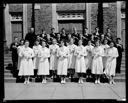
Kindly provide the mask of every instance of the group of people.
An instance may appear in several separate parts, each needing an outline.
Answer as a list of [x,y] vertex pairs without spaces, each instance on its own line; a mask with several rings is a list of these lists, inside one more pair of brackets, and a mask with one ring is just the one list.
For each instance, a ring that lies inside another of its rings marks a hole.
[[[78,83],[83,83],[83,75],[87,73],[87,77],[90,77],[92,73],[95,77],[95,84],[100,83],[100,77],[103,73],[104,74],[108,77],[110,85],[111,84],[115,84],[114,79],[115,73],[120,73],[121,59],[122,57],[123,47],[121,43],[121,39],[117,37],[117,41],[116,43],[114,42],[110,32],[110,28],[107,28],[107,33],[103,34],[99,33],[99,29],[97,26],[95,29],[95,33],[91,34],[88,34],[88,28],[84,28],[84,34],[77,33],[77,31],[74,27],[74,31],[75,32],[66,34],[65,30],[63,27],[61,33],[55,33],[55,29],[53,27],[51,30],[51,34],[46,34],[45,30],[42,30],[42,33],[37,35],[34,34],[34,28],[31,28],[31,32],[27,34],[26,35],[25,39],[20,40],[20,44],[17,37],[15,37],[15,42],[11,44],[12,58],[14,68],[15,68],[19,69],[18,76],[24,76],[25,78],[24,84],[28,84],[29,82],[30,76],[34,75],[34,70],[36,69],[37,70],[36,77],[38,76],[42,76],[42,83],[46,83],[47,81],[47,77],[49,74],[51,78],[56,78],[58,75],[61,79],[61,83],[66,83],[65,77],[66,79],[68,72],[69,74],[69,78],[73,78],[75,74],[78,74],[78,79],[79,77]],[[88,75],[87,70],[91,70],[90,71]]]

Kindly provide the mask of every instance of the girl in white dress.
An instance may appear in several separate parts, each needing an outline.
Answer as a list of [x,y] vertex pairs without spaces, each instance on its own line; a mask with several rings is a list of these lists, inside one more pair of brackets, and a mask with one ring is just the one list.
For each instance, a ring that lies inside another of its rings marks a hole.
[[58,50],[57,53],[58,61],[57,74],[58,75],[61,77],[61,83],[66,83],[65,78],[67,74],[68,62],[69,50],[68,49],[64,44],[64,40],[61,41],[61,46]]
[[[18,46],[17,50],[18,54],[23,50],[24,46],[24,40],[22,38],[20,41],[20,46]],[[18,68],[17,66],[18,70],[19,70],[21,63],[21,58],[23,58],[18,55]]]
[[59,49],[59,45],[58,47],[56,39],[53,39],[52,42],[53,44],[49,46],[50,52],[50,68],[51,74],[51,78],[55,78],[56,77],[57,67],[57,60],[58,62],[57,55],[57,50]]
[[39,64],[39,60],[38,53],[41,48],[41,45],[39,44],[39,40],[36,40],[35,43],[34,47],[33,45],[34,56],[33,61],[35,73],[34,72],[35,76],[37,76],[37,72]]
[[105,70],[106,60],[107,60],[106,53],[107,48],[109,48],[109,45],[107,44],[108,42],[107,38],[106,40],[105,38],[103,43],[105,43],[100,46],[104,49],[103,50],[104,54],[102,55],[104,55],[102,59],[103,63],[103,70]]
[[91,40],[88,40],[88,44],[89,45],[85,46],[86,53],[87,51],[87,56],[85,58],[85,64],[88,71],[87,72],[87,79],[88,77],[91,78],[91,72],[92,58],[92,48],[93,50],[94,46],[92,46]]
[[69,54],[68,63],[69,77],[70,78],[72,78],[75,72],[75,69],[76,57],[74,54],[74,52],[77,47],[74,43],[74,39],[72,38],[71,37],[69,45],[67,46],[69,50]]
[[102,63],[103,49],[101,47],[100,45],[99,47],[100,43],[99,42],[101,41],[97,40],[95,42],[95,46],[92,51],[92,57],[93,55],[92,64],[92,74],[96,75],[95,76],[95,81],[96,85],[98,83],[100,83],[100,75],[103,74],[103,61]]
[[79,40],[78,45],[78,46],[75,50],[74,54],[76,57],[75,70],[77,74],[78,72],[79,79],[78,83],[83,83],[83,78],[82,80],[83,74],[84,73],[86,73],[86,69],[87,69],[85,65],[85,61],[84,56],[87,56],[87,54],[85,50],[85,48],[82,44],[82,40]]
[[45,41],[42,41],[42,47],[39,51],[38,53],[39,61],[38,74],[38,75],[42,75],[42,79],[43,77],[42,82],[42,83],[46,83],[46,76],[49,75],[49,63],[48,59],[50,56],[50,51],[46,46],[46,45]]
[[112,84],[112,83],[115,84],[113,77],[115,76],[116,63],[116,59],[118,56],[118,52],[116,47],[114,47],[114,42],[111,41],[110,43],[110,47],[107,49],[106,58],[107,56],[106,67],[104,72],[109,78],[109,83]]
[[34,70],[33,72],[34,68],[32,58],[33,56],[34,58],[34,52],[33,51],[29,46],[29,41],[26,40],[25,43],[25,45],[22,51],[20,52],[19,53],[19,57],[21,57],[21,64],[19,70],[19,74],[17,75],[21,76],[25,76],[25,80],[24,84],[28,84],[27,83],[29,84],[29,76],[32,75],[30,76],[34,75]]

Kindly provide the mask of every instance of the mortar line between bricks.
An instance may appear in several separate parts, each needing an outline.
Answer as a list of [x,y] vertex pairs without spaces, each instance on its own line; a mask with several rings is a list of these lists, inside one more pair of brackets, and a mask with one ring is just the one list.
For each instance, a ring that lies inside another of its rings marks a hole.
[[115,90],[114,90],[109,86],[108,86],[114,93],[115,94],[121,99],[122,99]]
[[55,87],[50,97],[50,99],[53,99],[53,97],[55,93],[57,87]]

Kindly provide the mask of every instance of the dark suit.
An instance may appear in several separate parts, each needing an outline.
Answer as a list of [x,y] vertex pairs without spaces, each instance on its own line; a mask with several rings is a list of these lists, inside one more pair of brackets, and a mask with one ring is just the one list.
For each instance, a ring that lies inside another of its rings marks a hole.
[[78,46],[79,37],[79,33],[75,34],[76,33],[72,33],[72,37],[74,38],[74,44]]
[[118,45],[116,45],[118,51],[119,57],[118,55],[117,59],[116,72],[116,73],[120,73],[121,64],[122,58],[122,52],[124,51],[122,43],[121,45],[116,44]]
[[[10,47],[10,51],[12,51],[12,56],[13,68],[16,69],[17,69],[18,58],[17,47],[21,44],[17,43],[13,42],[15,43],[12,43]],[[15,46],[15,47],[14,48],[14,46]]]
[[26,35],[25,40],[28,40],[30,44],[29,43],[29,47],[31,47],[31,49],[34,45],[34,41],[35,42],[37,35],[36,37],[35,33],[31,33],[31,32],[27,34]]
[[55,33],[50,33],[50,37],[53,39],[54,37],[56,39],[57,38],[57,34]]

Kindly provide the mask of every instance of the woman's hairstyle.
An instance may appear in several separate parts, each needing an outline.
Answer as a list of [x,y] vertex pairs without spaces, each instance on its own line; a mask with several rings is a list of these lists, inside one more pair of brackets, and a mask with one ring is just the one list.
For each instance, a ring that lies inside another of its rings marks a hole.
[[65,40],[63,39],[62,38],[61,42],[65,43]]
[[96,27],[95,30],[98,28],[99,30],[99,27]]
[[30,42],[27,40],[25,40],[25,42]]
[[20,42],[22,41],[26,41],[23,39],[21,39]]

